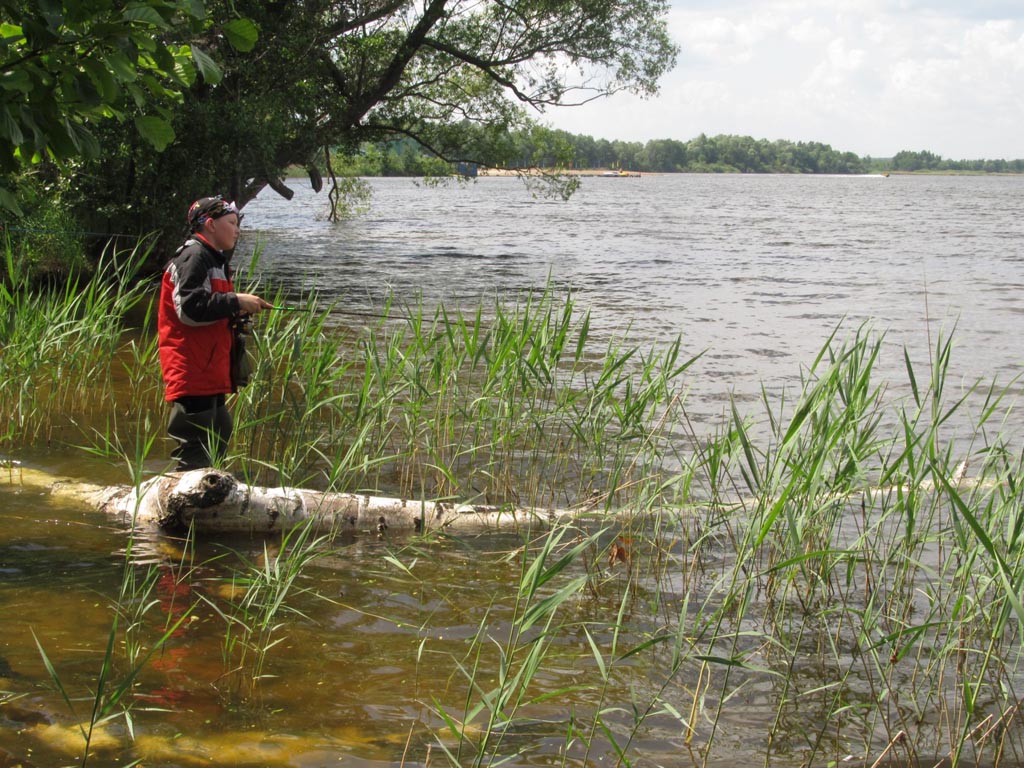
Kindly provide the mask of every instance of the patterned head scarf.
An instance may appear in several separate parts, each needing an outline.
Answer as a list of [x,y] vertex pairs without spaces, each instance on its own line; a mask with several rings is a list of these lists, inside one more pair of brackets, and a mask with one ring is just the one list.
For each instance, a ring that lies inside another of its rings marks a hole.
[[216,219],[228,214],[236,214],[240,223],[243,216],[234,202],[224,201],[221,196],[202,198],[194,202],[189,209],[187,221],[190,232],[195,232],[201,229],[207,220]]

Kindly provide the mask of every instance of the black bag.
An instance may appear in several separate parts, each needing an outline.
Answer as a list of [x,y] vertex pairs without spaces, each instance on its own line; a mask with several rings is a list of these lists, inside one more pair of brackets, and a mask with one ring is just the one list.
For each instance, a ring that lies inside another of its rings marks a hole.
[[232,388],[235,392],[249,383],[252,375],[252,363],[246,347],[246,340],[249,330],[249,316],[244,314],[233,317],[230,326],[233,332],[232,344],[230,355],[230,371]]

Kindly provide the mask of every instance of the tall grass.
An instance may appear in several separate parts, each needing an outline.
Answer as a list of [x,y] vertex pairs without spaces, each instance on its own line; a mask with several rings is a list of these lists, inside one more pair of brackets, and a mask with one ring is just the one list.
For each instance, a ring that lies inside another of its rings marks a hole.
[[272,650],[287,638],[287,618],[306,618],[293,605],[296,593],[316,591],[301,584],[303,572],[309,564],[325,554],[329,535],[316,536],[314,524],[308,523],[283,533],[279,542],[265,542],[261,557],[254,561],[236,552],[238,565],[233,567],[226,601],[203,598],[226,623],[222,649],[225,673],[214,683],[230,702],[258,708],[260,701],[261,682],[270,675],[267,670],[268,658]]
[[74,273],[58,289],[34,290],[29,271],[20,263],[8,242],[4,255],[8,280],[0,283],[0,339],[4,340],[0,362],[0,449],[68,438],[63,429],[76,420],[108,418],[126,410],[152,407],[154,390],[141,386],[138,372],[130,403],[123,400],[112,409],[109,397],[120,372],[111,364],[121,346],[126,314],[146,299],[148,288],[135,279],[149,252],[145,243],[128,252],[107,249],[98,263],[93,280]]
[[[251,340],[256,366],[253,382],[233,399],[236,430],[229,466],[253,482],[383,490],[408,497],[478,499],[494,503],[570,504],[593,495],[609,506],[623,502],[622,490],[647,481],[668,455],[680,453],[665,429],[667,410],[678,409],[674,384],[693,361],[683,357],[679,343],[646,352],[614,340],[594,345],[587,315],[579,316],[572,299],[547,291],[470,313],[440,307],[428,315],[422,306],[383,306],[373,328],[349,332],[338,321],[346,316],[311,302],[305,313],[263,312]],[[12,285],[0,287],[0,332],[9,341],[0,360],[0,415],[7,426],[0,448],[63,441],[127,441],[147,418],[160,441],[159,425],[165,418],[151,314],[156,287],[132,280],[146,252],[110,253],[97,269],[98,279],[84,283],[72,278],[61,291],[33,292],[7,249]],[[125,314],[141,304],[146,332],[128,332]]]
[[492,503],[571,504],[596,492],[607,505],[622,502],[619,490],[644,480],[652,466],[661,466],[665,454],[677,452],[663,429],[665,410],[679,406],[668,394],[693,360],[683,358],[679,343],[646,353],[611,342],[595,351],[586,316],[579,318],[572,300],[547,291],[510,306],[499,302],[486,316],[482,305],[472,315],[440,307],[430,316],[420,307],[384,307],[374,328],[356,338],[330,325],[331,308],[318,315],[271,313],[262,317],[256,343],[259,362],[256,383],[239,394],[235,419],[247,474],[299,485],[387,489],[407,497],[481,499]]
[[[842,758],[841,749],[865,757],[898,747],[921,761],[945,757],[951,761],[1020,760],[1024,743],[1008,723],[1019,717],[1020,598],[1024,571],[1020,556],[1018,495],[1020,459],[1006,444],[984,440],[999,410],[1000,396],[994,387],[983,396],[978,423],[955,439],[942,440],[971,391],[947,403],[950,342],[939,341],[928,381],[921,382],[906,358],[909,398],[893,412],[872,376],[882,339],[861,329],[849,341],[830,340],[808,371],[801,394],[791,407],[764,402],[768,434],[758,440],[737,410],[723,434],[694,457],[694,472],[708,494],[690,553],[678,563],[689,577],[700,553],[716,562],[717,583],[705,594],[691,662],[699,682],[708,659],[712,659],[718,702],[707,706],[707,741],[713,744],[729,697],[756,678],[776,679],[776,711],[765,761],[800,750],[806,760]],[[960,476],[964,461],[977,468],[967,485]]]
[[[679,342],[645,351],[620,339],[596,339],[572,299],[549,290],[470,310],[386,304],[372,326],[357,329],[344,325],[344,308],[311,305],[312,313],[263,313],[254,332],[256,378],[233,400],[237,428],[228,465],[250,480],[349,490],[385,490],[407,497],[586,507],[597,522],[544,532],[516,553],[521,563],[501,635],[488,616],[467,648],[433,652],[465,680],[460,705],[436,699],[438,749],[451,765],[513,763],[522,744],[511,734],[563,698],[573,713],[562,734],[565,765],[608,756],[613,765],[643,764],[646,734],[671,726],[693,763],[712,763],[736,734],[736,706],[757,709],[765,764],[830,764],[852,755],[862,762],[1024,764],[1020,700],[1024,573],[1024,456],[1005,388],[980,383],[953,391],[951,338],[938,339],[924,372],[904,352],[901,381],[879,381],[884,336],[866,327],[836,330],[804,372],[797,391],[763,399],[754,414],[732,407],[717,430],[706,435],[689,420],[683,395],[692,364]],[[124,284],[46,294],[3,288],[1,322],[15,341],[0,359],[0,412],[12,426],[1,442],[6,449],[48,439],[78,415],[98,414],[120,441],[115,452],[144,457],[159,449],[163,408],[152,337],[125,334],[119,317],[145,294]],[[251,697],[271,672],[272,650],[301,614],[288,609],[306,569],[326,544],[298,531],[252,563],[239,558],[237,598],[215,606],[225,620],[223,648],[233,699]],[[573,685],[538,687],[547,669],[581,670]],[[130,400],[135,432],[114,418]],[[412,572],[397,553],[388,562]]]
[[[715,762],[716,744],[736,737],[731,707],[750,688],[762,692],[772,708],[763,737],[763,764],[835,764],[853,758],[902,764],[1020,765],[1024,758],[1020,703],[1024,571],[1020,446],[997,421],[1004,408],[1002,389],[968,387],[949,402],[950,339],[937,342],[928,376],[920,379],[906,356],[907,397],[894,402],[874,380],[883,338],[861,327],[848,339],[831,338],[805,374],[802,389],[792,403],[764,401],[765,416],[755,422],[736,410],[720,435],[705,442],[677,474],[675,487],[687,489],[673,515],[647,516],[645,525],[626,523],[633,556],[618,579],[609,580],[583,546],[557,562],[564,579],[536,604],[545,617],[542,632],[524,638],[518,613],[508,640],[499,644],[484,620],[472,650],[453,662],[471,681],[466,705],[459,717],[447,710],[439,738],[450,764],[496,764],[514,759],[501,740],[513,716],[527,723],[541,697],[524,693],[540,668],[566,663],[553,649],[580,637],[579,617],[568,598],[589,593],[619,598],[617,619],[584,621],[582,655],[592,658],[592,673],[579,690],[552,693],[593,702],[589,708],[574,707],[565,735],[569,764],[598,750],[619,765],[633,765],[637,735],[668,717],[678,721],[681,747],[693,747],[692,763]],[[647,695],[624,708],[605,701],[610,682],[639,660],[646,660]],[[520,595],[529,592],[550,553],[568,534],[560,528],[544,538],[520,581]],[[642,603],[653,595],[674,594],[680,610],[654,630],[664,602]],[[953,418],[970,403],[979,415],[973,423]],[[476,718],[480,727],[468,739],[466,722]],[[485,665],[488,646],[498,646],[498,656]],[[650,507],[650,496],[639,495],[635,508]],[[487,687],[494,674],[506,687]],[[587,537],[588,547],[609,546]]]

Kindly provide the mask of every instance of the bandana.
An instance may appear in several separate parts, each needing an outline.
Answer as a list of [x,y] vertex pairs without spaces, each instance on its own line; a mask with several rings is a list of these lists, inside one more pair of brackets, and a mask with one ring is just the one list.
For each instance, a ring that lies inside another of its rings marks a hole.
[[236,214],[240,223],[243,216],[234,202],[224,201],[221,196],[200,198],[190,206],[187,218],[188,226],[191,232],[196,232],[201,229],[207,220],[219,218],[228,214]]

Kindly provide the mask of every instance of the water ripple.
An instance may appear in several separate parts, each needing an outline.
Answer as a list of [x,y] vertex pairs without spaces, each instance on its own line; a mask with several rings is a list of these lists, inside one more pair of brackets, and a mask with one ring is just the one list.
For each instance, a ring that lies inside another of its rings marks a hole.
[[[1019,215],[1024,179],[1017,177],[872,177],[670,175],[646,177],[626,186],[588,178],[569,202],[537,200],[515,179],[485,178],[471,185],[427,188],[403,179],[374,179],[371,212],[355,220],[333,225],[325,220],[326,200],[301,187],[289,203],[267,191],[247,208],[246,225],[256,225],[263,248],[264,280],[295,295],[316,291],[326,300],[344,299],[349,307],[378,304],[391,291],[401,303],[490,305],[496,295],[513,300],[548,283],[571,290],[581,307],[591,309],[591,333],[613,335],[628,327],[634,342],[662,343],[681,333],[690,348],[714,351],[694,366],[690,402],[717,401],[723,390],[757,395],[762,382],[769,386],[799,381],[799,365],[810,362],[833,329],[843,321],[850,332],[866,320],[888,335],[882,373],[903,376],[903,348],[925,360],[938,331],[958,329],[953,372],[981,372],[1008,380],[1020,372],[1019,338],[1024,327],[1018,296],[1023,283],[1017,264],[1024,260],[1024,218]],[[727,373],[710,367],[716,359],[732,361]],[[751,346],[749,340],[764,331],[771,343]]]

